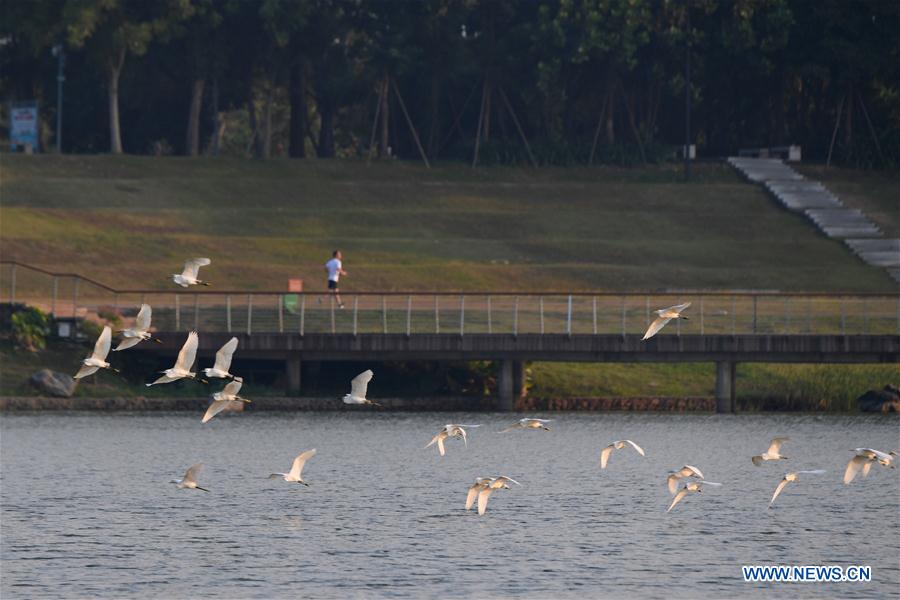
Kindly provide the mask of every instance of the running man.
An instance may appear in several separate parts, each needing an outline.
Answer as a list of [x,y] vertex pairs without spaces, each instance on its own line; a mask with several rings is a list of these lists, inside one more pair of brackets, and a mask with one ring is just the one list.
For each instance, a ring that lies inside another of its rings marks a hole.
[[330,294],[332,294],[339,307],[343,310],[344,306],[341,300],[338,284],[341,275],[347,275],[347,272],[342,269],[342,254],[339,250],[335,250],[331,259],[325,265],[325,269],[328,274],[328,289]]

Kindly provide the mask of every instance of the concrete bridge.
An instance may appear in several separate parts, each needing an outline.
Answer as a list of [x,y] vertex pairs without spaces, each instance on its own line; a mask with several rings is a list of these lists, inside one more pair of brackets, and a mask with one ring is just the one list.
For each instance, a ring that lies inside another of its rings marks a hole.
[[[643,342],[640,335],[594,334],[466,334],[345,334],[243,333],[238,335],[240,357],[284,361],[288,394],[298,394],[302,391],[301,366],[303,361],[353,361],[360,362],[403,361],[488,360],[500,362],[498,408],[509,411],[522,390],[525,361],[606,362],[716,362],[716,405],[719,412],[735,411],[735,365],[740,362],[841,363],[900,363],[900,335],[752,335],[662,335]],[[184,333],[160,332],[161,344],[142,344],[141,351],[175,355],[186,337]],[[200,336],[199,355],[209,362],[216,350],[233,335],[228,333],[207,333]]]
[[[805,293],[770,291],[716,291],[694,290],[622,292],[436,292],[365,292],[344,294],[345,310],[324,292],[169,290],[118,290],[76,275],[52,273],[17,263],[0,263],[0,292],[8,292],[7,302],[25,302],[52,312],[59,323],[113,313],[128,323],[144,301],[152,306],[155,334],[163,344],[139,344],[133,352],[176,354],[190,329],[200,332],[200,355],[206,361],[232,336],[239,337],[239,358],[283,362],[288,394],[302,392],[301,367],[304,361],[447,361],[492,360],[500,364],[499,408],[510,409],[522,386],[525,361],[602,362],[715,362],[717,410],[730,412],[735,406],[735,364],[742,362],[845,363],[900,363],[900,293]],[[656,309],[691,300],[690,320],[672,322],[651,340],[640,340]]]

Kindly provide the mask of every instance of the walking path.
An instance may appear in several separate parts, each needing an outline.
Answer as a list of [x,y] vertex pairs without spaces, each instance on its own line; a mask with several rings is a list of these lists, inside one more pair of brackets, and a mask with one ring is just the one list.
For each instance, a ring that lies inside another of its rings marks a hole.
[[848,208],[820,182],[809,180],[779,159],[732,157],[727,162],[753,182],[761,184],[787,209],[804,214],[820,230],[829,237],[843,240],[850,249],[869,265],[886,268],[894,280],[900,283],[900,238],[885,239],[881,230],[860,210]]

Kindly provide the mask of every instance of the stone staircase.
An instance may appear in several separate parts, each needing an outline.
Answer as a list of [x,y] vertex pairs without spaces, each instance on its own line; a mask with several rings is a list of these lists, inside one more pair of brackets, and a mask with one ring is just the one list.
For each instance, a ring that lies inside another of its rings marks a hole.
[[837,197],[819,182],[807,179],[779,159],[732,157],[727,162],[749,180],[762,185],[787,209],[804,215],[821,231],[829,237],[843,240],[846,245],[866,263],[873,266],[886,268],[894,280],[900,283],[900,239],[885,239],[881,230],[860,210],[846,207]]

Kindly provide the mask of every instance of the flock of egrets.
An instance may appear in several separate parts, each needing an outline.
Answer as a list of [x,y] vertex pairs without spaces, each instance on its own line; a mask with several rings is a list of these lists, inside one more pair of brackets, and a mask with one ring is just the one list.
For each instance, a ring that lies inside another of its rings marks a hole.
[[[217,351],[213,367],[203,369],[205,377],[230,380],[223,389],[212,394],[212,401],[202,418],[202,424],[207,422],[225,409],[251,402],[239,395],[243,379],[230,373],[232,359],[239,340],[233,337]],[[704,486],[719,486],[723,484],[707,481],[698,467],[686,465],[667,474],[667,487],[673,498],[666,512],[671,510],[689,494],[702,493]],[[162,384],[185,379],[197,379],[197,373],[191,370],[195,362],[199,339],[197,332],[191,331],[179,352],[174,366],[161,372],[161,376],[147,386]],[[895,451],[885,452],[869,448],[856,448],[844,472],[843,481],[847,485],[860,473],[866,478],[873,464],[894,468]],[[510,477],[502,475],[494,477],[478,477],[468,490],[464,509],[470,510],[477,500],[478,515],[484,515],[490,495],[498,489],[510,489],[509,483],[522,485]],[[111,347],[112,330],[106,325],[95,344],[92,354],[85,359],[75,378],[79,379],[103,369],[115,370],[106,359]],[[122,339],[114,351],[125,350],[151,338],[151,307],[143,303],[132,327],[121,331]],[[467,448],[468,436],[466,429],[481,426],[469,424],[445,424],[424,448],[436,445],[440,457],[445,455],[445,439],[461,439]],[[342,398],[344,404],[381,406],[367,397],[367,387],[373,376],[372,370],[366,370],[351,381],[351,391]],[[209,258],[196,258],[186,261],[183,272],[172,276],[173,281],[182,287],[211,284],[198,279],[199,269],[212,263]],[[680,313],[690,306],[689,302],[656,311],[657,317],[650,325],[643,339],[651,338],[672,319],[688,319]],[[309,485],[301,476],[306,462],[317,453],[313,448],[302,453],[295,458],[289,473],[271,473],[268,478],[282,478],[285,482]],[[764,453],[750,458],[754,465],[761,466],[768,461],[788,459],[780,453],[782,445],[789,437],[774,438]],[[611,453],[615,450],[630,447],[640,455],[645,456],[644,449],[632,440],[617,440],[600,451],[600,468],[606,470]],[[799,481],[801,475],[821,475],[824,469],[787,472],[779,482],[769,503],[770,508],[788,483]],[[171,481],[179,488],[208,490],[198,485],[197,476],[203,465],[199,463],[190,467],[182,478]],[[549,419],[523,418],[499,433],[506,433],[517,429],[548,430]]]

